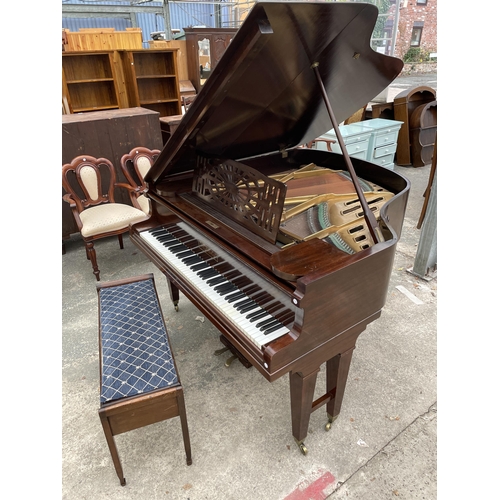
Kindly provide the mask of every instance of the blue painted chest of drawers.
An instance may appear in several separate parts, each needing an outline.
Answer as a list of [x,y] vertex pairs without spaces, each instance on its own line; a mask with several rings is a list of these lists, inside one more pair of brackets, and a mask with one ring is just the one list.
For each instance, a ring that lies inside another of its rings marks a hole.
[[[339,130],[346,146],[349,156],[368,161],[392,170],[394,169],[394,157],[397,147],[397,142],[399,131],[403,122],[399,121],[378,118],[339,126]],[[338,142],[330,145],[332,152],[343,154],[333,129],[322,135],[319,139],[332,139]],[[326,142],[318,140],[315,145],[316,149],[327,150]]]

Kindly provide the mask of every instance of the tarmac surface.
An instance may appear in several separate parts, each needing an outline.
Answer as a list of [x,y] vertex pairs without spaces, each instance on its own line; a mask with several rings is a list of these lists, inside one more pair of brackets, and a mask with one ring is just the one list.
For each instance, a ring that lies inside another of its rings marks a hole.
[[[228,369],[224,364],[228,356],[215,356],[214,351],[221,348],[218,331],[181,293],[180,310],[176,313],[170,300],[164,275],[124,236],[124,249],[120,251],[116,237],[96,242],[96,249],[102,282],[153,272],[178,369],[184,388],[193,459],[191,467],[186,465],[180,421],[176,418],[116,436],[116,443],[128,485],[120,487],[98,416],[99,390],[98,320],[96,281],[79,235],[66,241],[66,254],[62,256],[62,498],[66,500],[104,499],[233,500],[412,499],[433,500],[437,494],[437,275],[428,281],[407,271],[413,266],[421,234],[417,228],[431,165],[419,168],[395,166],[395,170],[410,180],[412,186],[401,239],[398,245],[385,306],[379,319],[369,325],[359,338],[354,353],[341,412],[329,432],[325,432],[326,412],[321,409],[311,414],[307,440],[308,455],[301,454],[291,433],[288,376],[269,384],[254,368],[247,369],[235,360]],[[390,88],[389,99],[409,86],[426,85],[437,88],[436,74],[399,77]],[[317,385],[318,396],[323,393],[325,370],[322,366]]]

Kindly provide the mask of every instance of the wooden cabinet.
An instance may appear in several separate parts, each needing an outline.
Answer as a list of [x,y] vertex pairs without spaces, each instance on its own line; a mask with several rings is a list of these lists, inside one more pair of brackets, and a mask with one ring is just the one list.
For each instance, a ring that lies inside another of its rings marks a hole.
[[149,109],[157,112],[162,116],[176,115],[181,113],[181,105],[177,65],[177,49],[157,50],[146,50],[135,51],[121,51],[122,64],[128,91],[128,97],[130,105]]
[[413,112],[420,106],[436,100],[436,91],[430,87],[425,86],[421,86],[405,90],[398,94],[394,99],[394,119],[403,122],[398,139],[398,144],[396,154],[397,165],[407,166],[412,165],[411,147],[410,138],[410,123]]
[[127,106],[127,97],[116,51],[99,51],[95,52],[66,52],[62,54],[63,102],[63,108],[66,113],[77,113],[93,111],[117,109]]
[[188,71],[188,77],[195,87],[198,94],[202,86],[219,61],[237,31],[237,28],[184,28],[186,39],[186,51]]

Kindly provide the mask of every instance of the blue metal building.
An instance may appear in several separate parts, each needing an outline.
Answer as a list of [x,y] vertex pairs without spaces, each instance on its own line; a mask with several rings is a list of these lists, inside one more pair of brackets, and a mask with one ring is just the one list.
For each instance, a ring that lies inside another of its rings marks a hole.
[[[136,27],[141,28],[144,48],[148,48],[147,41],[152,39],[151,33],[165,31],[165,25],[161,1],[151,2],[140,4],[131,1],[81,0],[63,0],[62,28],[77,31],[81,28],[113,28],[118,31],[123,31],[127,28]],[[221,27],[238,27],[234,19],[234,2],[221,0],[216,2],[192,1],[169,1],[170,22],[172,30],[180,30],[181,37],[185,27],[199,26],[216,28]],[[106,6],[112,12],[113,7],[121,6],[125,8],[132,5],[135,7],[134,24],[131,16],[125,14],[121,17],[117,15],[106,17]],[[87,9],[95,8],[95,12],[87,17],[77,16],[71,18],[71,12],[65,12],[64,6],[83,6]],[[140,12],[142,5],[144,12]]]

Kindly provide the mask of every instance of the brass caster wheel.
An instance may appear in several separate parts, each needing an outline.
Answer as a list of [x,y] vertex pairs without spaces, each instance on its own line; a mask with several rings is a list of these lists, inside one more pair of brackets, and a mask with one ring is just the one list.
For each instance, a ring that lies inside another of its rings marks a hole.
[[176,303],[174,306],[175,311],[178,312],[179,311],[179,307]]
[[301,452],[303,455],[307,455],[308,451],[305,445],[303,444],[305,443],[298,443],[299,448]]
[[325,431],[329,431],[331,429],[332,423],[336,420],[337,416],[335,417],[328,416],[328,421],[325,425]]

